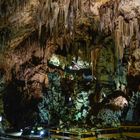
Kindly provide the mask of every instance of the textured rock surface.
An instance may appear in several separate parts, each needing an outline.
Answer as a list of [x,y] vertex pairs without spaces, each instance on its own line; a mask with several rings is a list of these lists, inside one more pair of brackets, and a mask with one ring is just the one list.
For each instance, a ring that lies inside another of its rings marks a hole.
[[[135,69],[133,72],[132,67],[137,67],[138,70],[138,62],[136,62],[135,66],[132,66],[134,62],[130,61],[129,60],[130,56],[133,55],[133,51],[138,57],[139,52],[140,32],[140,27],[139,29],[140,23],[139,24],[140,18],[140,1],[136,0],[130,0],[132,1],[124,0],[119,0],[117,1],[109,1],[101,6],[99,10],[100,16],[100,20],[101,30],[103,30],[106,34],[114,36],[115,44],[115,51],[116,69],[117,67],[116,74],[116,85],[118,85],[121,89],[122,85],[127,85],[127,81],[128,82],[132,81],[130,79],[126,79],[127,74],[130,75],[135,75],[138,71]],[[131,64],[131,72],[127,72],[130,70],[129,67]],[[136,77],[136,81],[138,81],[138,77],[139,73]],[[137,84],[134,81],[133,85]]]
[[115,39],[116,47],[116,51],[118,58],[123,59],[124,49],[128,47],[131,51],[132,50],[139,47],[139,45],[140,37],[139,39],[140,33],[139,27],[140,11],[140,2],[137,0],[128,1],[128,0],[120,0],[116,1],[108,2],[107,3],[101,6],[100,11],[101,25],[101,29],[108,33],[111,32],[113,32]]

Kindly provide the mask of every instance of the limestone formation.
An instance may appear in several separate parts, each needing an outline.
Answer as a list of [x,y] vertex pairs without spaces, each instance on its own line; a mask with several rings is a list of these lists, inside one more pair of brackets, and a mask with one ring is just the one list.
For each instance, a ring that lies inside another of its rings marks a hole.
[[[4,101],[4,112],[8,121],[15,127],[19,128],[38,123],[49,123],[52,125],[61,123],[66,125],[73,124],[78,125],[85,124],[88,119],[94,120],[96,117],[94,116],[96,109],[100,110],[97,106],[115,90],[122,90],[130,99],[133,93],[139,92],[140,88],[139,80],[140,82],[140,48],[140,4],[139,0],[46,0],[2,0],[0,3],[0,94],[1,102]],[[86,93],[85,98],[82,94]],[[103,111],[103,115],[105,111],[102,107]],[[63,117],[69,114],[66,118]],[[108,116],[104,119],[107,120]]]

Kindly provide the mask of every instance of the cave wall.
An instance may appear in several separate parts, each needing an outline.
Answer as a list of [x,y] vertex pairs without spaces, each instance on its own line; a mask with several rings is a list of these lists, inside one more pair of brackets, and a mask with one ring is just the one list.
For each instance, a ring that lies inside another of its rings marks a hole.
[[[101,21],[100,23],[101,25],[101,29],[105,31],[105,32],[109,34],[111,33],[113,37],[114,35],[115,47],[115,55],[118,62],[120,61],[121,65],[123,65],[123,68],[125,72],[126,70],[126,75],[131,77],[130,79],[135,75],[136,75],[139,77],[137,72],[132,74],[132,72],[130,75],[131,68],[133,64],[131,63],[138,63],[136,62],[132,62],[133,53],[137,53],[137,57],[139,53],[140,34],[139,21],[139,9],[140,5],[139,1],[135,0],[129,1],[125,0],[127,1],[116,1],[108,2],[104,5],[101,6],[99,11],[100,13],[100,17]],[[135,69],[136,71],[139,69],[135,64]],[[135,85],[139,86],[138,85],[138,84],[133,83],[132,86]],[[127,80],[127,82],[130,82],[131,80]],[[130,88],[130,83],[129,86]]]

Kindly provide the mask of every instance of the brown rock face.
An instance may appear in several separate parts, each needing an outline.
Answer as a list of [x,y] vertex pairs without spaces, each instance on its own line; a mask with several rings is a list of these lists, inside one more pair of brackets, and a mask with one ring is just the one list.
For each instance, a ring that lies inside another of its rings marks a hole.
[[139,49],[135,49],[130,57],[129,65],[128,70],[128,77],[127,75],[128,81],[128,87],[131,89],[129,90],[136,91],[140,91],[140,81],[139,83],[140,79],[140,49],[138,48]]
[[140,18],[140,2],[137,0],[128,1],[128,0],[119,0],[110,2],[111,1],[101,6],[100,11],[100,16],[101,22],[100,20],[101,25],[101,29],[108,33],[111,32],[114,34],[114,37],[116,45],[116,54],[118,58],[123,58],[124,50],[127,47],[133,50],[134,48],[138,48],[140,44],[139,45],[140,37],[139,39],[140,33],[140,27],[139,29],[140,23],[139,24]]
[[[100,21],[101,29],[107,34],[112,34],[114,38],[115,44],[115,58],[117,61],[117,63],[122,60],[122,64],[126,72],[125,77],[127,74],[132,78],[127,78],[128,86],[135,85],[136,89],[138,89],[139,73],[139,63],[137,57],[138,57],[140,52],[139,53],[140,39],[140,13],[140,1],[138,0],[130,0],[132,1],[124,0],[115,0],[113,1],[109,1],[101,6],[99,10],[100,16]],[[131,79],[136,79],[134,80]]]
[[[5,91],[3,96],[4,106],[4,111],[6,115],[6,117],[13,127],[19,128],[34,124],[37,121],[38,117],[38,104],[41,100],[43,96],[43,89],[48,87],[48,80],[47,71],[48,73],[47,61],[48,57],[52,54],[53,50],[52,48],[50,52],[46,51],[49,50],[50,46],[43,50],[43,49],[38,46],[38,43],[36,43],[35,39],[30,39],[30,44],[28,39],[22,46],[23,47],[20,46],[14,50],[6,52],[7,53],[9,57],[4,58],[5,62],[4,60],[2,64],[6,63],[7,65],[2,67],[3,70],[6,71],[5,76],[4,75],[7,85],[6,91]],[[5,55],[7,54],[2,54]]]
[[139,49],[135,49],[132,54],[130,58],[129,66],[128,73],[130,75],[135,76],[140,75],[140,49],[138,48]]

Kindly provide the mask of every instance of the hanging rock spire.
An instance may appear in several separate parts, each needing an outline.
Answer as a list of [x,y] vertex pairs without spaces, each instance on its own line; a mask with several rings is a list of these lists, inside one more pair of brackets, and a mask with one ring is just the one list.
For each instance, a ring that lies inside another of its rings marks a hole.
[[114,0],[114,1],[106,3],[100,7],[100,17],[101,29],[105,31],[106,32],[112,32],[114,35],[114,37],[116,45],[116,56],[118,59],[122,59],[123,58],[124,50],[127,47],[133,48],[132,43],[135,39],[135,48],[137,48],[139,47],[140,39],[140,27],[139,29],[140,23],[139,24],[140,16],[140,1],[138,0],[130,0],[132,1],[124,0]]

